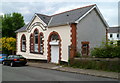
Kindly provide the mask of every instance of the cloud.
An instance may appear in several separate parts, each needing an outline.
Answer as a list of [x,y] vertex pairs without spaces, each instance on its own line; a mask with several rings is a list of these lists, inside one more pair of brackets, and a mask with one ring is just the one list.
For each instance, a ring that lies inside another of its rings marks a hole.
[[53,13],[54,14],[60,13],[66,11],[76,8],[81,7],[79,6],[71,5],[73,6],[68,6],[59,8],[58,10]]
[[2,2],[47,2],[45,3],[54,2],[118,2],[120,0],[2,0]]
[[4,13],[0,12],[0,15],[4,15]]
[[30,14],[31,13],[28,7],[22,7],[18,9],[20,10],[19,11],[23,14]]
[[118,25],[118,7],[116,2],[116,7],[113,3],[113,6],[102,6],[104,7],[100,6],[99,8],[103,16],[109,25],[109,26],[113,27],[111,26]]
[[[13,0],[10,2],[3,2],[2,5],[2,12],[0,14],[7,13],[17,12],[22,14],[24,17],[26,23],[28,23],[31,19],[34,14],[35,13],[39,13],[49,15],[55,14],[69,10],[78,8],[84,6],[93,4],[97,4],[98,8],[99,8],[102,14],[107,21],[110,26],[114,25],[118,25],[117,24],[118,21],[116,20],[118,17],[117,13],[118,9],[117,10],[118,5],[117,7],[117,2],[92,2],[94,1],[89,2],[91,1],[87,2],[82,2],[83,0],[78,0],[81,1],[81,2],[76,2],[76,0],[72,0],[75,1],[71,3],[71,1],[65,0],[67,1],[60,0],[59,0],[60,2],[59,2],[55,0],[45,0],[41,1],[41,0],[38,2],[35,1],[37,0],[32,0],[33,2],[25,0],[24,1],[27,1],[25,2],[12,2]],[[84,0],[84,1],[88,1],[88,0]],[[10,0],[5,0],[8,1]],[[22,1],[23,1],[23,0],[20,0]],[[97,0],[93,0],[95,1]],[[114,0],[110,0],[112,1]],[[60,1],[64,1],[62,2]],[[55,2],[52,2],[53,1]]]

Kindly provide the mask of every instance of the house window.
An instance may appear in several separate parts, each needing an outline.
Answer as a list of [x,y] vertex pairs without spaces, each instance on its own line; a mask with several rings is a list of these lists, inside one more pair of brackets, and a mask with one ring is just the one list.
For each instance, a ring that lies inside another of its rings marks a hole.
[[82,43],[81,41],[82,47],[81,46],[82,50],[81,52],[83,56],[88,56],[89,54],[89,41],[83,41]]
[[25,52],[26,50],[26,39],[25,35],[22,35],[21,42],[21,51]]
[[35,30],[34,33],[34,52],[38,52],[38,30]]
[[117,34],[117,38],[119,38],[119,34]]
[[112,38],[112,36],[114,35],[110,34],[110,38]]
[[42,53],[44,52],[43,49],[43,40],[44,42],[43,37],[43,33],[40,33],[40,53],[44,54]]

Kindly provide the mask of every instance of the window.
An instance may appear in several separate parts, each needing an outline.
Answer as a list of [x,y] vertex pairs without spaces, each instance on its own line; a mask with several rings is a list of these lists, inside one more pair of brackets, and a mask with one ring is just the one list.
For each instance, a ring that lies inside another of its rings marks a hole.
[[56,40],[56,41],[60,39],[59,38],[57,34],[53,34],[51,37],[51,41]]
[[12,57],[10,56],[6,57],[8,58]]
[[35,30],[34,35],[34,52],[38,52],[38,32],[39,31]]
[[119,38],[119,34],[117,34],[117,38]]
[[21,42],[21,51],[25,52],[26,50],[26,39],[25,35],[22,35]]
[[81,46],[82,50],[81,52],[83,56],[89,55],[89,41],[83,41],[82,43],[81,41],[82,47]]
[[25,58],[21,55],[15,55],[12,57],[17,58]]
[[43,34],[41,32],[40,37],[40,53],[43,53],[43,40],[44,42],[43,38]]
[[112,36],[114,35],[110,34],[110,38],[112,38]]

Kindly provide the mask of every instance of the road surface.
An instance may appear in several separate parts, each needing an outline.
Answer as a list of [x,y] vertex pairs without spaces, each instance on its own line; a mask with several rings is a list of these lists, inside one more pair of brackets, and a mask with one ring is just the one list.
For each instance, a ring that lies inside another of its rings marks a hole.
[[14,67],[6,66],[2,66],[2,80],[5,81],[117,81],[116,79],[112,79],[108,78],[98,77],[87,75],[72,73],[59,71],[47,69],[37,68],[28,66]]

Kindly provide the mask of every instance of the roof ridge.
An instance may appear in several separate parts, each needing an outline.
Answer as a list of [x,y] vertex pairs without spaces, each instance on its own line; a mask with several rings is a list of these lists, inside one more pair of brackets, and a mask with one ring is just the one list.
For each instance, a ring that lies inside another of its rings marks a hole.
[[39,13],[35,13],[37,16],[37,14],[49,17],[52,17],[44,14]]
[[89,5],[78,8],[73,9],[65,11],[55,14],[49,16],[49,15],[39,13],[35,13],[37,16],[37,14],[46,16],[50,17],[64,13],[68,12],[79,9],[88,7],[97,5],[95,4],[91,4],[93,5]]
[[50,15],[53,16],[61,14],[72,11],[77,10],[83,8],[90,7],[91,6],[95,6],[97,4],[91,4],[93,5],[89,5],[78,8],[73,9],[62,12],[56,14]]

